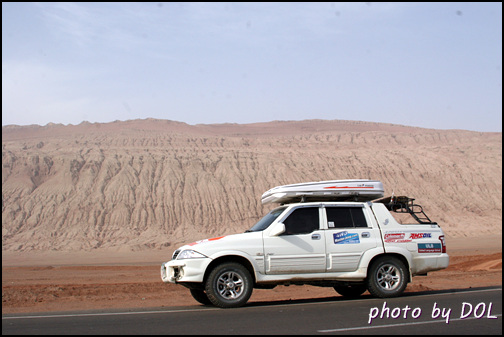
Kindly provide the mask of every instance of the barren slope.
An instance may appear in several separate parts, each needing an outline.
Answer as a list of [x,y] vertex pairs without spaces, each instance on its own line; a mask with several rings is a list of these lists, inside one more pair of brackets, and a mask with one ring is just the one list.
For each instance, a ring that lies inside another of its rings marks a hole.
[[388,194],[406,194],[416,198],[431,218],[439,222],[450,237],[478,237],[502,234],[502,134],[463,131],[431,130],[385,124],[339,121],[274,122],[243,125],[229,124],[192,126],[182,123],[149,119],[103,124],[57,125],[17,127],[2,127],[2,251],[52,250],[67,251],[103,249],[121,251],[167,248],[206,237],[244,231],[273,206],[263,207],[260,202],[261,193],[273,186],[297,182],[357,178],[382,180]]

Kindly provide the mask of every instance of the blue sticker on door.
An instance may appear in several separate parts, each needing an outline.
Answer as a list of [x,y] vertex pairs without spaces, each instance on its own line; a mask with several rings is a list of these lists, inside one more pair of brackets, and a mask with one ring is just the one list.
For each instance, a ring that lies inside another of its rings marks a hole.
[[333,236],[335,245],[336,244],[353,244],[360,243],[359,237],[359,233],[349,233],[348,231],[344,231],[342,232],[334,233]]

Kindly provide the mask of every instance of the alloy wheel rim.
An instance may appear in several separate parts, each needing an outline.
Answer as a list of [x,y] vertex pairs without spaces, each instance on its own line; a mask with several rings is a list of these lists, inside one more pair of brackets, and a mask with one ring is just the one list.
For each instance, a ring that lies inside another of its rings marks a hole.
[[376,277],[378,283],[380,287],[387,291],[394,290],[399,287],[401,280],[401,276],[400,272],[394,265],[386,264],[381,267],[377,270]]
[[219,277],[217,281],[217,290],[220,296],[228,300],[235,299],[241,296],[244,290],[243,286],[244,282],[243,278],[237,273],[232,271],[223,272]]

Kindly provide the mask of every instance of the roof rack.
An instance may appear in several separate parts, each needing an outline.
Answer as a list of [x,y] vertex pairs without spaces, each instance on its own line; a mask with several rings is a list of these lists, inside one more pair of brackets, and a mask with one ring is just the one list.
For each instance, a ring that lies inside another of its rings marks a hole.
[[432,222],[428,216],[424,213],[422,206],[414,203],[415,199],[405,196],[392,196],[373,200],[372,203],[382,203],[386,206],[388,210],[398,213],[409,213],[418,223],[423,224],[435,224],[435,222]]
[[294,202],[304,203],[307,202],[350,202],[359,202],[370,201],[370,198],[368,197],[359,196],[358,194],[351,194],[341,197],[334,197],[330,198],[322,196],[304,195],[299,195],[299,201],[297,201],[294,198],[288,202],[282,203],[282,205]]

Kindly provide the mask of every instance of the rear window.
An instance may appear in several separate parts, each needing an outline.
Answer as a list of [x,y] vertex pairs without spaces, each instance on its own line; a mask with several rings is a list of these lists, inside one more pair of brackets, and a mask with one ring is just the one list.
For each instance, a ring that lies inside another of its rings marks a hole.
[[364,215],[362,207],[326,207],[326,210],[328,225],[329,228],[344,228],[363,227],[367,227],[367,223]]

